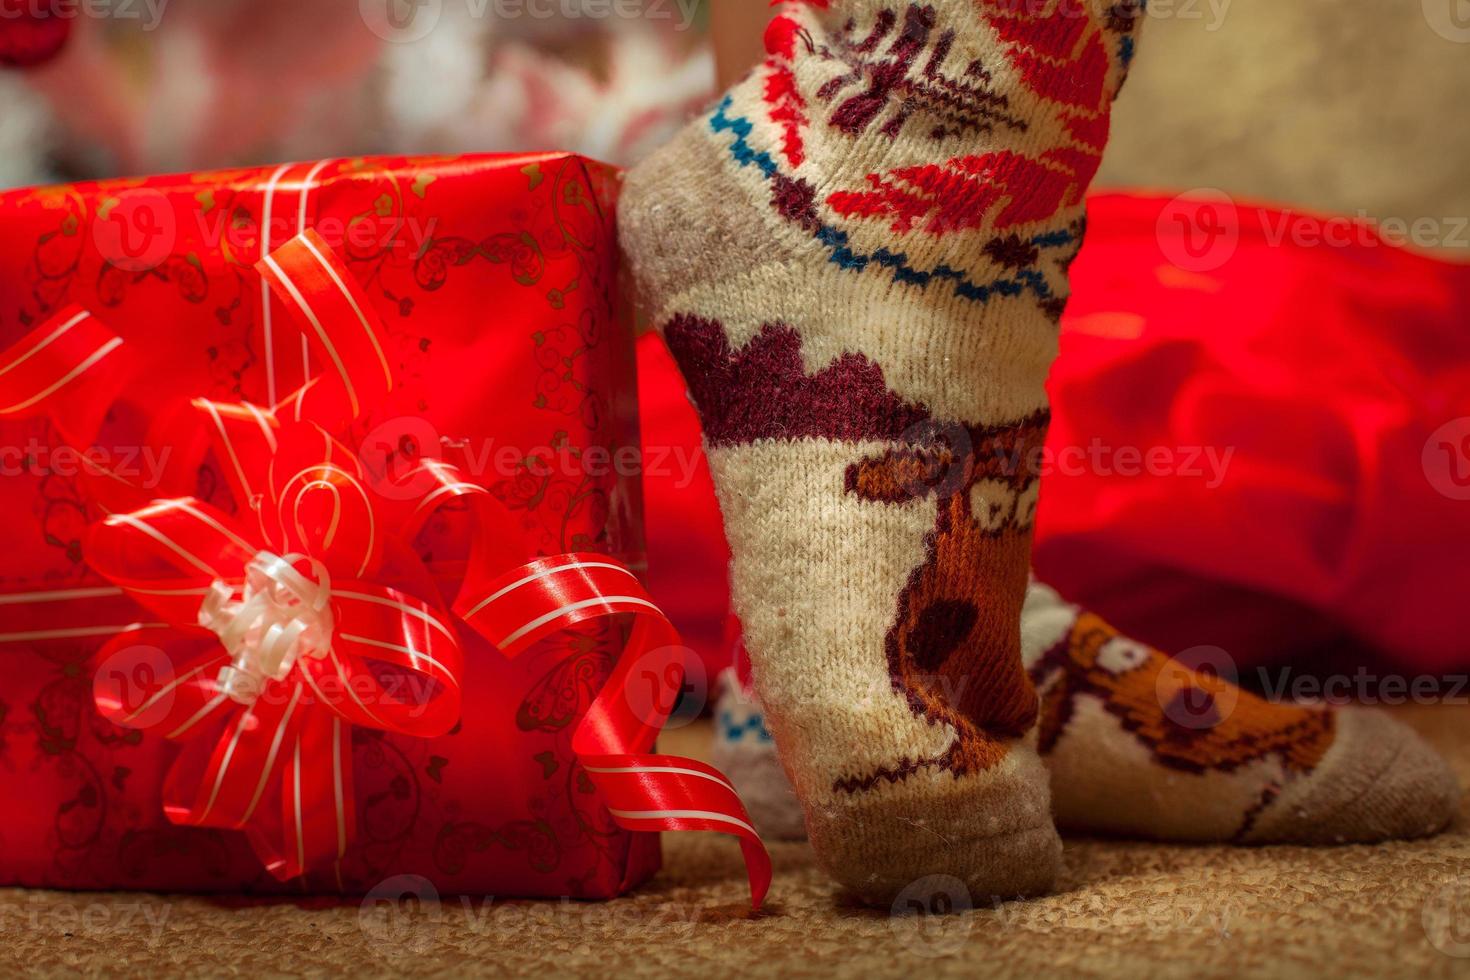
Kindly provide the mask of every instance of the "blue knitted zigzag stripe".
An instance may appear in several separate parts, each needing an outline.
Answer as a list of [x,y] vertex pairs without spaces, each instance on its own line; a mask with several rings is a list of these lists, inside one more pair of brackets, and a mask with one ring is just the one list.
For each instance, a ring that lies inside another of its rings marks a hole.
[[[953,282],[955,295],[984,304],[992,295],[1015,296],[1029,289],[1040,299],[1047,300],[1053,295],[1042,274],[1034,270],[1023,270],[1013,278],[1000,278],[985,284],[975,283],[948,265],[940,265],[928,271],[912,268],[906,254],[881,248],[869,254],[858,253],[851,246],[847,233],[830,225],[820,223],[813,236],[830,251],[830,260],[841,268],[860,271],[872,264],[891,269],[894,281],[926,287],[935,279]],[[714,133],[733,133],[735,137],[729,148],[733,159],[743,167],[755,165],[769,181],[783,175],[769,153],[755,150],[748,140],[753,128],[751,122],[743,117],[729,115],[733,100],[727,95],[710,116],[710,127]],[[1076,236],[1065,230],[1039,234],[1029,244],[1044,249],[1062,248],[1076,244]]]

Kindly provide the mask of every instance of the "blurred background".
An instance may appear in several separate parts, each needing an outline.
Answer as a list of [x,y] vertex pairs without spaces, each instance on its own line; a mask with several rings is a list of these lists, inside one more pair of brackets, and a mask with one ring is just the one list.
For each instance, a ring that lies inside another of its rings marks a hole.
[[[43,61],[37,67],[0,73],[0,186],[372,153],[569,149],[622,165],[633,162],[660,142],[715,92],[706,0],[0,0],[7,27],[40,8],[67,11],[64,22],[0,44],[0,62]],[[1115,136],[1102,173],[1103,185],[1166,189],[1212,188],[1237,196],[1378,219],[1450,221],[1470,211],[1470,114],[1470,2],[1456,0],[1154,0],[1143,54],[1118,109]],[[1470,259],[1470,235],[1444,231],[1424,246]],[[48,42],[60,31],[70,35],[60,53],[46,61]]]

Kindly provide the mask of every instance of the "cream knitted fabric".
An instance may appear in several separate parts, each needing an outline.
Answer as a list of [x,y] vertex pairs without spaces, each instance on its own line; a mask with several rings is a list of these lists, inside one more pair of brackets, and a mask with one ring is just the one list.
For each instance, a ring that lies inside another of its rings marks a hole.
[[1019,617],[1027,580],[1038,454],[1048,421],[1044,381],[1055,353],[1069,265],[1081,242],[1084,197],[1106,140],[1111,103],[1131,57],[1138,10],[1133,0],[1103,6],[1081,0],[807,0],[782,4],[765,36],[771,57],[670,144],[629,174],[619,217],[624,249],[642,304],[669,341],[698,405],[734,558],[731,577],[760,693],[822,865],[861,900],[886,904],[918,878],[952,875],[977,895],[1031,894],[1049,888],[1060,858],[1044,773],[1030,738],[1038,701],[1020,661]]
[[[1412,730],[1381,713],[1359,708],[1342,710],[1269,703],[1216,677],[1190,671],[1153,650],[1119,635],[1096,616],[1065,602],[1049,587],[1031,584],[1022,617],[1023,657],[1042,695],[1039,748],[1050,774],[1055,817],[1064,830],[1191,842],[1342,844],[1426,836],[1444,828],[1456,813],[1461,789],[1451,768]],[[797,838],[795,801],[781,784],[781,769],[757,703],[731,670],[722,676],[714,757],[725,762],[761,831],[779,839]]]

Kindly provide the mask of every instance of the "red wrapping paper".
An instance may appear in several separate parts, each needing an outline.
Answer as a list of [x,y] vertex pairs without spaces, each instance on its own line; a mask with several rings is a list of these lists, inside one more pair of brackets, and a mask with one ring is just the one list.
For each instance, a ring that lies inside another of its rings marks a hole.
[[[127,342],[131,356],[114,381],[120,393],[98,443],[108,462],[147,482],[191,436],[191,427],[154,408],[194,397],[273,404],[317,372],[275,298],[263,295],[254,263],[306,227],[313,228],[340,254],[387,327],[387,357],[403,383],[390,402],[352,424],[366,466],[392,472],[429,440],[446,439],[446,455],[512,509],[527,557],[598,551],[640,569],[643,564],[633,348],[616,303],[615,173],[577,157],[552,156],[358,160],[14,192],[0,199],[0,342],[9,345],[68,303],[89,308]],[[422,874],[442,893],[609,898],[645,880],[658,866],[657,836],[618,829],[572,755],[572,730],[614,665],[623,637],[607,626],[588,625],[508,660],[467,632],[463,722],[448,736],[426,740],[353,729],[358,833],[342,866],[282,884],[266,873],[240,833],[174,827],[159,808],[161,786],[178,746],[106,722],[93,707],[93,641],[44,641],[0,647],[6,680],[0,691],[0,798],[22,801],[0,830],[0,884],[259,893],[362,892],[393,874]],[[0,421],[3,463],[0,594],[89,587],[99,582],[81,561],[80,542],[90,514],[60,437],[47,422]],[[447,580],[464,557],[459,513],[437,517],[415,544]],[[228,512],[237,508],[212,461],[193,474],[189,493]]]

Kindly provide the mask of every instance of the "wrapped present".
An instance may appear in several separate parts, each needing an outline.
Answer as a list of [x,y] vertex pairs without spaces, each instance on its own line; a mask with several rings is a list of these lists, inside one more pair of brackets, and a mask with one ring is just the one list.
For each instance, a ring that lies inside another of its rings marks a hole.
[[654,738],[680,692],[685,649],[638,581],[643,562],[633,344],[616,299],[615,172],[571,155],[339,161],[0,194],[0,503],[9,519],[0,530],[0,798],[14,802],[0,833],[0,884],[78,888],[364,894],[388,878],[418,876],[442,893],[607,898],[632,888],[658,869],[657,830],[716,830],[740,837],[758,903],[770,868],[729,782],[706,765],[652,754]]

